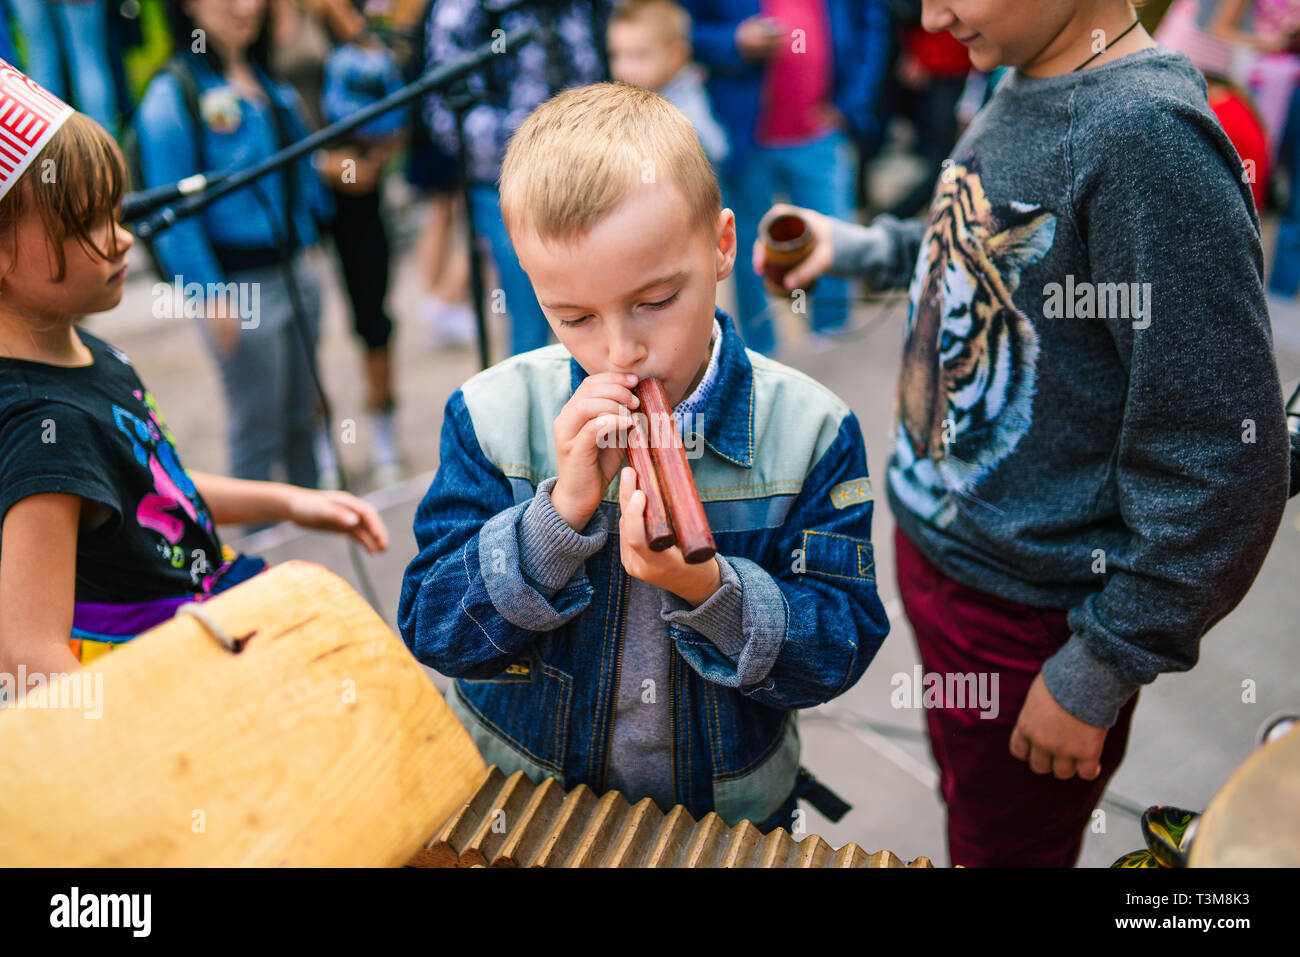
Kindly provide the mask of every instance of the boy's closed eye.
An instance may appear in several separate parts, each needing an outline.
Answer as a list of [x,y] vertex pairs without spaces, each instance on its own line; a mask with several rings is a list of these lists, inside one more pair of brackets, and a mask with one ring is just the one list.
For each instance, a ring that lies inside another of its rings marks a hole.
[[[640,306],[653,310],[660,310],[666,308],[674,303],[680,294],[680,289],[667,298],[656,302],[649,302],[640,304]],[[586,315],[573,320],[559,319],[560,325],[571,328],[580,325],[586,321],[590,316]]]

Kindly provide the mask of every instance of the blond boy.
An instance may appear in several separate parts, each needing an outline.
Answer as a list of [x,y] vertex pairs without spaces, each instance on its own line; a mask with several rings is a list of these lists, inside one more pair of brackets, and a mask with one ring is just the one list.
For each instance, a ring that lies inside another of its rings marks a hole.
[[612,11],[607,36],[610,74],[616,80],[658,92],[684,113],[695,129],[707,156],[716,167],[723,163],[729,154],[728,135],[716,119],[698,67],[692,64],[691,21],[689,13],[673,0],[627,0]]
[[[696,817],[713,810],[732,825],[746,817],[762,829],[799,827],[797,796],[837,818],[846,807],[800,769],[795,711],[834,698],[858,680],[888,631],[877,593],[870,540],[872,498],[859,422],[843,402],[809,377],[746,350],[729,316],[714,307],[716,285],[731,272],[736,254],[735,225],[697,138],[683,115],[655,93],[620,84],[599,84],[563,92],[534,111],[512,139],[501,176],[502,210],[511,238],[559,343],[514,357],[470,379],[446,404],[439,470],[415,517],[419,553],[405,572],[399,616],[403,637],[421,661],[457,679],[450,701],[488,760],[504,768],[652,800],[662,808],[681,803]],[[689,566],[676,547],[653,553],[645,543],[644,495],[624,460],[625,429],[638,404],[631,387],[648,375],[663,380],[718,547],[714,560]]]

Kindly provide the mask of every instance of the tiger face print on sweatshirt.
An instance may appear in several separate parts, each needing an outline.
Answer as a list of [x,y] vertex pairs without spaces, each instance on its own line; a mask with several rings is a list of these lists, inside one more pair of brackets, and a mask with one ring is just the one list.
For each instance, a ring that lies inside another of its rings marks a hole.
[[893,489],[904,504],[924,520],[945,528],[955,516],[958,496],[969,506],[991,508],[975,491],[980,481],[1011,452],[1030,427],[1040,341],[1031,320],[1011,301],[1025,268],[1042,259],[1053,243],[1057,219],[1051,211],[1021,203],[991,204],[984,191],[977,162],[966,165],[948,165],[940,178],[909,291],[911,301],[896,409],[896,459],[888,475]]

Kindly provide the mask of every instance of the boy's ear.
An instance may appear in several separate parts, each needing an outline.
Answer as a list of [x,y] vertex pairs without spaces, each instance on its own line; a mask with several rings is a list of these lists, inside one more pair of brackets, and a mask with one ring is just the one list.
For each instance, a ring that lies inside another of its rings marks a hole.
[[692,57],[692,48],[690,43],[678,40],[672,44],[670,55],[670,63],[675,67],[675,72],[679,70],[689,63]]
[[716,281],[721,281],[731,274],[737,257],[737,238],[734,212],[728,208],[723,208],[719,214],[716,233],[715,260]]

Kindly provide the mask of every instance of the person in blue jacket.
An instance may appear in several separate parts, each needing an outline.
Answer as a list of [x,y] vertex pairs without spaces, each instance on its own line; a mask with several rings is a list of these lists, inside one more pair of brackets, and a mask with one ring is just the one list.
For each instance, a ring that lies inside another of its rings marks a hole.
[[[203,292],[202,336],[220,368],[229,408],[230,473],[239,478],[266,480],[280,464],[292,485],[318,486],[318,467],[315,453],[316,399],[309,361],[319,336],[320,282],[303,254],[319,240],[318,224],[332,216],[331,202],[308,156],[290,168],[278,169],[159,234],[155,244],[164,279],[179,295],[156,289],[154,315],[190,315],[191,290]],[[308,134],[296,92],[267,75],[266,0],[236,7],[218,0],[178,0],[168,6],[177,54],[147,87],[135,120],[145,188],[170,183],[199,172],[241,170]],[[290,262],[304,309],[310,352],[294,322],[279,242],[281,236],[288,242]]]
[[[741,249],[751,249],[760,220],[777,194],[805,197],[794,204],[851,219],[856,165],[851,149],[876,142],[881,128],[876,108],[888,60],[891,28],[886,0],[682,0],[692,17],[692,37],[696,59],[709,68],[709,96],[733,146],[722,175],[724,195],[735,213]],[[738,318],[747,346],[769,355],[776,347],[776,336],[760,278],[745,270],[737,270]],[[847,322],[849,297],[848,281],[824,276],[809,296],[813,330],[833,331]]]

